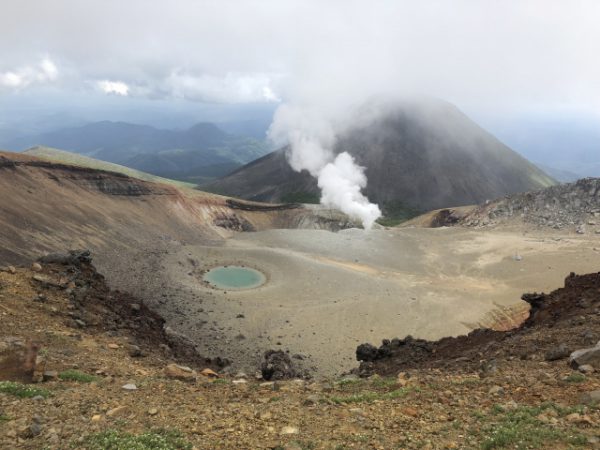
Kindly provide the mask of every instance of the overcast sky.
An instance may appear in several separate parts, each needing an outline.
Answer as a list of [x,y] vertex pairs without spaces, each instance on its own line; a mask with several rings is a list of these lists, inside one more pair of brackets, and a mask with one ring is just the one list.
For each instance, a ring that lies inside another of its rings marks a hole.
[[444,98],[469,111],[509,114],[526,111],[569,112],[596,115],[600,108],[600,1],[513,0],[432,1],[268,0],[263,1],[43,0],[3,0],[0,17],[0,100],[30,102],[38,96],[51,95],[56,107],[74,97],[93,106],[107,96],[124,104],[142,99],[204,103],[276,103],[282,101],[317,105],[321,102],[358,101],[376,94],[423,94]]

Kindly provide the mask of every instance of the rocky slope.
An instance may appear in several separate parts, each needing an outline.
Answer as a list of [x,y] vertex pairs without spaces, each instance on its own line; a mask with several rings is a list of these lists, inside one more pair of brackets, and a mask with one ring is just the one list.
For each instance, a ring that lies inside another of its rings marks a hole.
[[[507,194],[532,190],[550,186],[555,182],[543,172],[478,126],[454,106],[444,102],[431,100],[383,105],[376,119],[366,120],[339,136],[335,152],[347,151],[355,157],[358,163],[366,168],[365,172],[369,181],[365,193],[371,201],[380,204],[389,215],[401,209],[424,211],[443,207],[475,204]],[[286,161],[286,148],[250,163],[233,173],[204,187],[209,190],[227,195],[260,201],[279,201],[290,196],[312,196],[318,198],[319,191],[315,181],[307,172],[295,173]]]
[[498,225],[520,223],[542,228],[548,227],[557,230],[568,230],[582,234],[600,234],[600,178],[585,178],[572,183],[561,184],[544,189],[520,194],[509,195],[477,206],[460,208],[447,208],[431,212],[408,222],[404,226],[412,225],[437,227],[442,226],[462,225],[470,227],[492,227]]
[[468,226],[481,226],[492,225],[506,221],[512,218],[519,218],[525,222],[530,224],[558,229],[571,228],[582,234],[587,231],[600,233],[600,178],[585,178],[572,183],[558,185],[545,189],[521,194],[513,195],[481,205],[463,218],[461,222]]
[[[600,388],[598,372],[581,373],[568,367],[565,350],[544,358],[558,336],[567,347],[591,341],[591,336],[579,337],[580,326],[597,333],[597,319],[588,318],[597,306],[598,274],[571,278],[564,293],[571,289],[587,301],[570,308],[564,322],[561,318],[563,301],[574,296],[559,293],[533,302],[538,312],[532,316],[536,333],[550,333],[547,340],[530,341],[525,333],[515,332],[510,339],[487,341],[478,358],[473,347],[466,346],[467,362],[455,359],[455,355],[440,351],[437,362],[416,358],[399,373],[388,364],[387,376],[351,377],[314,382],[305,380],[268,381],[249,375],[223,376],[218,368],[186,351],[160,325],[161,319],[145,308],[143,300],[107,290],[101,276],[94,271],[85,252],[51,256],[27,267],[8,267],[0,272],[0,432],[0,448],[14,449],[62,448],[101,449],[133,448],[198,449],[391,449],[598,448],[600,411],[593,403]],[[24,372],[45,381],[30,384],[3,369],[28,360],[33,362]],[[498,350],[513,347],[520,339],[528,349],[522,357]],[[484,372],[469,362],[473,357],[485,360]]]
[[[488,329],[477,329],[465,336],[445,338],[434,342],[407,337],[399,339],[386,340],[378,349],[369,344],[363,344],[357,348],[357,359],[362,361],[359,371],[362,375],[376,373],[384,375],[417,368],[431,367],[470,372],[480,371],[482,376],[486,376],[490,370],[498,371],[498,364],[510,364],[513,360],[532,361],[561,361],[569,364],[575,369],[580,368],[583,373],[600,371],[600,272],[581,276],[571,273],[565,280],[564,287],[549,294],[523,294],[522,299],[531,305],[529,314],[520,326],[508,331],[495,331]],[[577,350],[593,347],[586,360],[569,357]]]

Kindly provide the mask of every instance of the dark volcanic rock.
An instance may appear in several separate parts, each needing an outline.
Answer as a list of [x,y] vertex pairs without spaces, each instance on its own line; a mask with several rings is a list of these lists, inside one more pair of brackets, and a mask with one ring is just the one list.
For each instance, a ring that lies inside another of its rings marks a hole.
[[72,250],[66,253],[56,253],[44,256],[38,260],[44,264],[44,277],[48,277],[48,288],[52,287],[54,278],[65,280],[64,284],[73,286],[69,288],[71,301],[78,311],[72,322],[84,324],[89,331],[114,332],[120,329],[127,329],[133,334],[136,344],[130,350],[136,357],[156,348],[165,348],[176,361],[216,368],[223,360],[213,361],[200,355],[194,344],[190,339],[167,326],[163,317],[153,311],[141,300],[123,292],[110,290],[105,279],[92,264],[92,257],[89,250]]
[[72,250],[67,253],[52,253],[44,256],[38,259],[39,262],[46,264],[53,264],[70,265],[79,266],[83,263],[90,264],[92,261],[91,254],[90,250],[85,249],[83,250]]
[[[384,340],[379,349],[369,344],[361,344],[357,349],[357,359],[362,362],[355,372],[362,376],[368,376],[377,373],[381,375],[394,375],[401,371],[418,368],[437,367],[461,371],[475,371],[481,369],[481,361],[489,359],[491,355],[499,366],[503,359],[537,359],[544,356],[549,362],[569,357],[569,349],[582,348],[588,331],[600,327],[600,273],[577,275],[572,273],[565,280],[565,287],[548,294],[525,294],[522,298],[531,305],[529,317],[518,328],[508,331],[496,331],[488,329],[476,329],[465,336],[449,337],[434,341],[427,341],[410,337],[403,339]],[[575,368],[587,364],[600,368],[600,345],[592,348],[582,349],[571,354],[569,363]]]
[[496,224],[512,217],[520,217],[525,222],[540,226],[550,227],[556,229],[570,228],[580,234],[587,233],[586,225],[595,226],[596,221],[600,214],[600,178],[585,178],[572,183],[557,185],[545,189],[519,194],[510,195],[501,199],[483,204],[472,211],[460,221],[465,225],[478,227]]
[[561,359],[567,358],[571,353],[568,347],[563,343],[558,346],[547,351],[545,355],[545,360],[549,361],[553,361]]
[[213,219],[213,224],[217,226],[231,230],[238,231],[247,232],[256,231],[253,225],[246,219],[235,214],[220,214]]
[[261,366],[261,371],[263,379],[268,380],[282,380],[300,377],[300,373],[297,371],[288,354],[281,350],[270,350],[264,353],[264,360]]
[[373,361],[377,359],[378,349],[370,343],[365,343],[358,346],[356,350],[356,359],[359,361]]

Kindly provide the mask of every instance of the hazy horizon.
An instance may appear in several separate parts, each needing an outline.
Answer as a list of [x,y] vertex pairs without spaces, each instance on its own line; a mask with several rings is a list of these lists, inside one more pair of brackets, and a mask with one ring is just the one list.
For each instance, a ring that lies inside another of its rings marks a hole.
[[584,174],[600,174],[600,68],[598,60],[600,5],[591,1],[458,2],[360,1],[303,2],[299,1],[184,1],[168,6],[160,1],[86,2],[63,0],[50,3],[29,0],[5,2],[0,23],[5,37],[0,44],[0,143],[12,138],[102,120],[126,121],[166,128],[183,128],[201,120],[220,124],[256,121],[260,130],[281,105],[322,111],[324,121],[374,95],[428,95],[449,101],[512,148],[533,161]]

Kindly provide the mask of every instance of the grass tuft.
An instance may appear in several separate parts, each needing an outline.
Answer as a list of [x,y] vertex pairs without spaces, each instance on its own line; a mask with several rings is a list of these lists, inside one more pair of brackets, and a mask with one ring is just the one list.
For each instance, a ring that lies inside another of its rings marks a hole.
[[503,449],[537,449],[554,448],[553,444],[564,443],[573,446],[585,445],[586,441],[585,437],[575,431],[562,430],[544,422],[537,417],[545,411],[551,409],[555,410],[561,416],[571,412],[571,408],[559,408],[552,404],[544,404],[537,407],[520,407],[513,410],[507,410],[497,407],[491,408],[491,412],[497,418],[483,428],[484,435],[482,450]]
[[364,380],[362,379],[345,378],[338,381],[336,383],[339,387],[358,385],[364,383]]
[[378,388],[392,388],[396,386],[397,386],[398,382],[397,378],[391,377],[385,377],[383,378],[376,378],[371,381],[372,386]]
[[185,440],[179,431],[171,430],[161,430],[149,431],[141,434],[135,435],[129,433],[112,430],[108,430],[100,433],[93,434],[85,438],[82,449],[91,450],[192,450],[192,444]]
[[0,381],[0,393],[12,395],[21,398],[30,398],[38,396],[46,397],[50,396],[50,392],[48,390],[27,385],[22,384],[17,382],[5,381]]
[[77,382],[88,383],[100,380],[95,376],[87,374],[77,370],[68,370],[61,372],[58,376],[61,380],[66,381],[75,381]]
[[587,379],[586,378],[583,374],[574,372],[565,378],[565,381],[569,383],[579,383],[583,382]]
[[330,398],[331,401],[338,404],[357,403],[367,402],[371,402],[379,400],[390,400],[403,397],[409,393],[413,389],[407,388],[401,388],[393,391],[382,393],[369,391],[356,394],[349,396],[339,397],[341,396],[334,396]]

